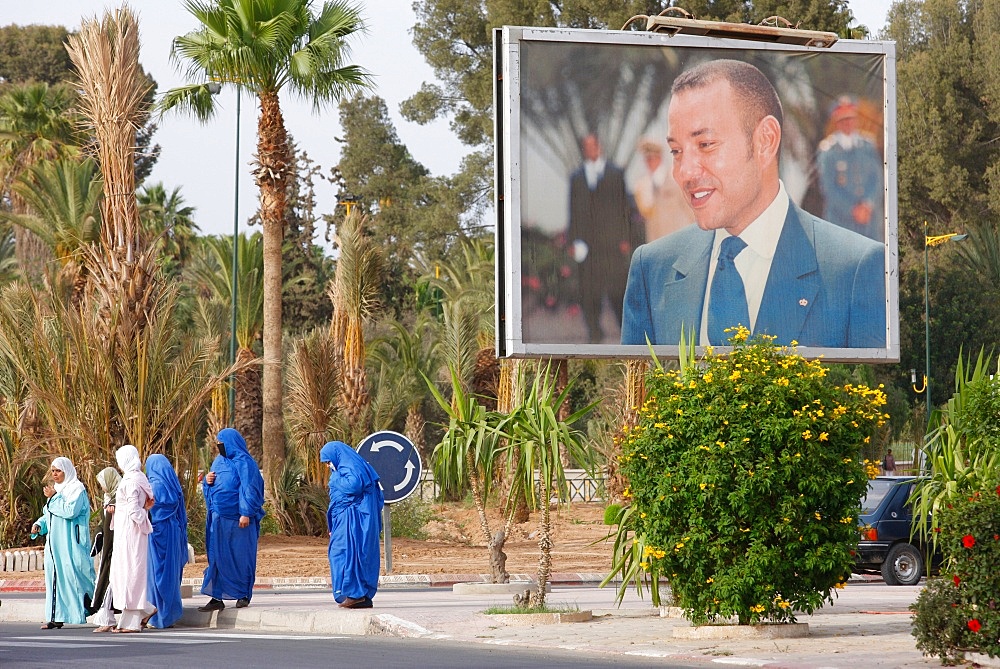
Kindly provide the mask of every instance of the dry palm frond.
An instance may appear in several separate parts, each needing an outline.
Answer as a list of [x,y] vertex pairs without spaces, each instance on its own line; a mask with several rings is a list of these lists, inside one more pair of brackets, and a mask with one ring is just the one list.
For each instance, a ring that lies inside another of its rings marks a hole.
[[295,343],[291,357],[291,366],[288,377],[288,393],[286,401],[286,408],[291,436],[300,461],[304,462],[309,480],[313,483],[322,483],[326,472],[319,461],[318,454],[322,445],[343,429],[340,402],[342,389],[341,362],[337,349],[337,344],[326,329],[317,329]]
[[67,49],[78,74],[78,86],[81,92],[80,111],[86,125],[92,128],[96,140],[98,161],[104,178],[106,193],[103,210],[102,241],[107,248],[119,254],[128,263],[132,263],[138,238],[139,218],[135,192],[134,156],[137,130],[141,125],[147,112],[144,101],[150,85],[139,64],[140,40],[136,18],[127,6],[105,14],[101,22],[96,19],[84,21],[78,34],[69,37]]

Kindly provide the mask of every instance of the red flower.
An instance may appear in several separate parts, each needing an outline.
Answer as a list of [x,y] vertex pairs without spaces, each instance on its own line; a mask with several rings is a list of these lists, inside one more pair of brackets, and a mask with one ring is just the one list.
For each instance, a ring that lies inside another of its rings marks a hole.
[[937,527],[933,528],[933,530],[935,533],[939,533],[941,532],[941,528],[940,527]]
[[994,540],[1000,540],[1000,534],[994,534]]
[[959,586],[961,581],[959,577],[956,575],[953,576],[953,581],[955,585],[955,586]]
[[967,549],[971,549],[975,544],[975,537],[971,535],[965,535],[962,539],[963,546]]
[[1000,485],[998,485],[996,489],[998,496],[1000,496]]
[[977,619],[970,619],[967,624],[968,628],[974,633],[978,633],[981,628],[981,622]]

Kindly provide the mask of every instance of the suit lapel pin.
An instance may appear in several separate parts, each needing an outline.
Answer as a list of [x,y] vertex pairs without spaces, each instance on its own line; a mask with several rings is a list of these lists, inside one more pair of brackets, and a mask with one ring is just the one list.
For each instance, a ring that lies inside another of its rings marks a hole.
[[804,298],[803,298],[799,300],[799,305],[803,307],[807,306],[808,304],[808,300]]

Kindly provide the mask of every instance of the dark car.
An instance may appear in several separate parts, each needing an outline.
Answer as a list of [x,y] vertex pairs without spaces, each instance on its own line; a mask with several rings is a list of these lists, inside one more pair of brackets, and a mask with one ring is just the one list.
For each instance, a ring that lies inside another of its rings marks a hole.
[[[927,550],[916,535],[911,538],[912,510],[907,502],[918,479],[911,476],[881,476],[870,481],[867,494],[863,500],[859,521],[861,536],[855,556],[855,573],[881,573],[886,585],[917,585],[926,571]],[[932,565],[937,566],[941,559],[935,555],[932,560]]]

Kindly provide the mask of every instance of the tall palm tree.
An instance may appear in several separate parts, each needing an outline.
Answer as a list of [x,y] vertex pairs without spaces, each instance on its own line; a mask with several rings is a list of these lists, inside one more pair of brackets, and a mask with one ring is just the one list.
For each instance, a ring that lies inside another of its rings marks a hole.
[[264,472],[269,481],[281,471],[285,455],[285,440],[282,405],[282,336],[281,313],[282,277],[281,264],[288,175],[293,161],[279,101],[279,92],[286,87],[294,93],[312,99],[316,108],[367,87],[367,75],[357,66],[344,64],[348,54],[347,39],[364,28],[358,9],[342,1],[325,2],[315,14],[311,0],[185,0],[185,7],[201,23],[201,28],[174,39],[172,56],[186,69],[189,80],[201,82],[167,91],[161,103],[165,109],[179,107],[193,112],[199,119],[206,120],[213,114],[215,104],[207,81],[232,84],[257,95],[261,111],[258,122],[257,167],[254,174],[260,194],[260,212],[264,235],[264,329],[263,418]]

